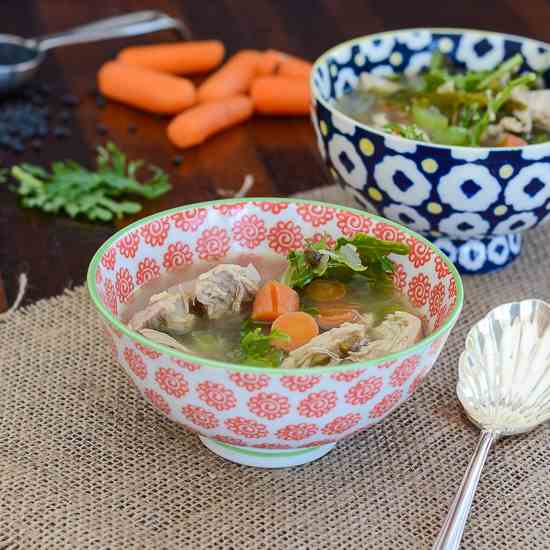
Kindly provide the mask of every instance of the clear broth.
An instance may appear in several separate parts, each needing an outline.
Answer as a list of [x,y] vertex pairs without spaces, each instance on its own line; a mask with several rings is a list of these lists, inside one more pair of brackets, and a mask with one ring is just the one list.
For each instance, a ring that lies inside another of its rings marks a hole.
[[[203,317],[198,320],[193,330],[188,334],[181,336],[167,332],[199,356],[218,360],[235,361],[240,348],[240,333],[242,322],[251,316],[251,303],[244,305],[241,312],[218,320],[210,320]],[[356,276],[346,283],[347,291],[344,302],[350,304],[361,313],[375,314],[376,324],[381,322],[386,314],[396,311],[406,311],[418,316],[418,314],[400,294],[392,288],[381,291],[371,288],[362,276]],[[122,316],[123,321],[127,322],[133,315],[147,306],[151,296],[179,284],[188,282],[190,290],[195,279],[201,274],[211,269],[219,263],[208,263],[204,262],[165,274],[139,288],[131,297]],[[257,255],[247,254],[227,258],[223,263],[231,263],[245,266],[252,263],[261,275],[262,283],[275,279],[279,279],[288,264],[279,256]],[[313,301],[306,296],[303,291],[299,291],[301,308],[307,311],[327,304]],[[270,324],[265,323],[265,332],[269,332]]]

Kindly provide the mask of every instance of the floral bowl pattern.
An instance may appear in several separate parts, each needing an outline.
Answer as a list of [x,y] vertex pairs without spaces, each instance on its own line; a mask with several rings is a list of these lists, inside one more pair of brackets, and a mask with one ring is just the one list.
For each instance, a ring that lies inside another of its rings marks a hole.
[[444,251],[463,273],[481,273],[502,268],[520,254],[522,232],[550,219],[550,142],[517,148],[463,147],[427,144],[384,133],[353,120],[336,109],[333,101],[355,86],[361,73],[368,71],[382,76],[402,72],[416,73],[429,64],[432,49],[439,48],[458,65],[473,70],[491,69],[519,51],[526,61],[520,69],[541,72],[548,88],[550,84],[550,45],[525,38],[502,34],[464,30],[440,29],[415,29],[388,32],[355,39],[332,48],[318,59],[313,67],[311,84],[313,101],[312,118],[320,151],[336,180],[355,197],[359,204],[368,210],[404,224],[426,236]]
[[[268,467],[282,467],[310,462],[328,452],[338,440],[378,423],[411,396],[434,363],[459,315],[463,300],[462,281],[453,265],[436,247],[408,229],[363,211],[311,201],[270,199],[213,201],[179,208],[140,220],[115,234],[97,251],[89,267],[87,282],[92,299],[105,325],[105,333],[115,360],[121,365],[142,395],[162,414],[199,435],[206,446],[218,454],[239,463]],[[397,240],[410,244],[410,255],[396,259],[395,285],[421,313],[428,333],[421,342],[403,352],[363,363],[306,369],[288,369],[258,368],[226,363],[186,354],[149,341],[129,329],[121,320],[134,291],[149,281],[175,269],[184,271],[190,264],[229,261],[240,255],[287,255],[290,250],[302,247],[304,240],[327,232],[334,238],[353,235],[360,230],[386,240]]]

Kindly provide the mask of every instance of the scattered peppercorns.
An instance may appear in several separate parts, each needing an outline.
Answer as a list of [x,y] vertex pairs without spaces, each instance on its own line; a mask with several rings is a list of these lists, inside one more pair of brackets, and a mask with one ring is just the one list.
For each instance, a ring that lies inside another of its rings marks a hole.
[[71,94],[66,94],[60,97],[54,94],[51,85],[43,83],[32,83],[16,93],[0,100],[0,148],[21,154],[28,146],[37,152],[43,148],[43,139],[50,135],[60,139],[72,136],[72,131],[69,125],[72,119],[72,113],[66,108],[70,109],[80,102],[78,98]]
[[71,107],[78,105],[80,101],[79,98],[72,94],[66,94],[62,96],[61,100],[64,105]]

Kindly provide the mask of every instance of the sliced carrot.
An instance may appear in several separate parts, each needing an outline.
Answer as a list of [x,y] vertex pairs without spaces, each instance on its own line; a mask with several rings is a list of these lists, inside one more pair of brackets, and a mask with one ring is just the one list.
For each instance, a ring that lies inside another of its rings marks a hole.
[[286,76],[296,78],[309,78],[312,66],[312,64],[305,60],[279,51],[270,49],[265,51],[262,55],[258,68],[258,75],[264,76],[276,74],[282,76]]
[[346,286],[339,281],[333,280],[316,279],[305,288],[305,293],[307,297],[317,302],[329,302],[342,299],[346,294]]
[[103,95],[126,104],[154,113],[167,114],[174,114],[182,111],[195,103],[196,93],[194,85],[186,79],[140,67],[133,66],[120,62],[112,61],[104,64],[100,69],[97,76],[99,89]]
[[252,84],[250,94],[254,103],[255,111],[262,114],[277,115],[305,115],[309,113],[310,105],[310,92],[308,80],[298,79],[280,76],[265,76],[256,78]]
[[201,84],[198,90],[198,97],[200,102],[213,101],[218,100],[235,95],[248,92],[251,84],[257,73],[257,69],[261,56],[260,52],[253,50],[242,50],[234,55],[217,71]]
[[319,334],[319,328],[314,318],[310,315],[304,312],[298,311],[286,313],[278,317],[272,325],[271,330],[273,331],[277,330],[288,336],[290,340],[272,340],[273,346],[286,351],[291,351],[305,344]]
[[223,59],[225,51],[223,43],[217,40],[180,42],[128,47],[121,50],[118,55],[117,59],[125,63],[174,74],[195,74],[210,71],[220,64]]
[[346,322],[352,322],[359,317],[358,311],[345,306],[332,306],[334,307],[320,309],[319,314],[317,317],[318,326],[323,330],[328,330],[337,327]]
[[246,120],[252,116],[253,110],[252,102],[247,96],[239,95],[224,100],[202,104],[183,112],[171,121],[167,129],[167,134],[171,142],[176,146],[181,148],[190,147],[201,143],[216,133]]
[[500,146],[505,147],[517,147],[524,146],[528,144],[528,142],[520,137],[510,133],[505,133],[502,139],[499,144]]
[[253,308],[251,318],[257,321],[274,321],[281,315],[289,312],[293,312],[299,310],[299,296],[296,291],[284,284],[276,281],[268,281],[257,293],[253,304]]

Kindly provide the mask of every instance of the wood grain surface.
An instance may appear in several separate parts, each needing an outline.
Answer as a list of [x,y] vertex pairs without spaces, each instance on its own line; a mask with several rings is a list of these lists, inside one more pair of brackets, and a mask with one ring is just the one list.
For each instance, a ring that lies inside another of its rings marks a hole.
[[[39,72],[38,80],[55,86],[55,94],[73,93],[81,99],[74,111],[71,137],[63,139],[49,138],[41,152],[10,153],[0,150],[0,164],[7,167],[20,162],[47,164],[52,160],[71,159],[92,166],[96,144],[112,140],[132,158],[144,158],[170,172],[173,190],[161,199],[147,203],[140,216],[178,205],[218,198],[216,188],[237,189],[246,174],[253,174],[256,182],[251,196],[282,196],[330,183],[329,175],[317,151],[313,132],[307,118],[255,118],[248,123],[217,136],[200,146],[184,152],[182,165],[175,167],[172,162],[175,152],[165,137],[166,121],[113,103],[99,110],[91,93],[97,69],[123,46],[173,40],[178,37],[173,32],[165,31],[151,35],[66,47],[51,52]],[[241,48],[277,48],[313,60],[331,46],[350,38],[384,30],[420,26],[439,26],[477,28],[513,33],[550,41],[550,4],[539,0],[510,1],[409,2],[374,0],[233,0],[116,0],[92,2],[57,0],[3,0],[0,32],[32,36],[58,31],[104,17],[136,10],[154,8],[183,19],[196,39],[218,38],[225,43],[229,54]],[[2,285],[9,304],[15,298],[18,274],[24,271],[30,276],[26,302],[60,293],[67,286],[82,283],[89,260],[99,245],[117,229],[114,225],[85,223],[19,208],[17,196],[0,186],[0,287],[0,310],[4,304]],[[109,128],[106,136],[99,135],[96,127],[99,122]],[[128,132],[130,122],[139,126],[135,135]]]

